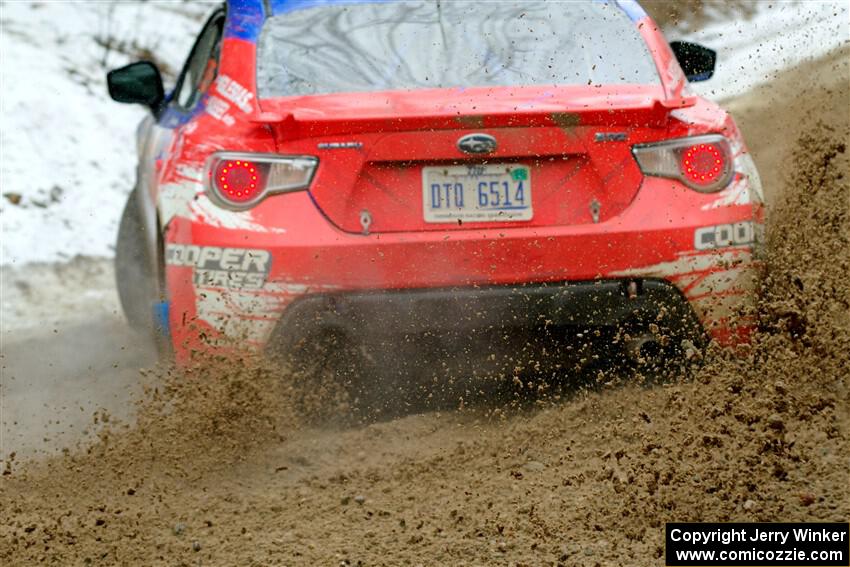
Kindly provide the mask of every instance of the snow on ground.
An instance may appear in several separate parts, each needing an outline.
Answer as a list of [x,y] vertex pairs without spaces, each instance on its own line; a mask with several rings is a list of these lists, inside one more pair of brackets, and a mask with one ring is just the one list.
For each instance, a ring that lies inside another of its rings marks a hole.
[[142,3],[112,2],[4,2],[0,6],[0,180],[2,236],[0,264],[11,265],[37,261],[67,260],[77,255],[112,256],[118,220],[127,194],[135,180],[135,127],[146,111],[140,107],[114,103],[108,98],[104,72],[142,57],[147,48],[172,71],[179,69],[212,4],[173,2]]
[[[105,71],[141,57],[147,48],[173,72],[179,69],[212,2],[0,2],[0,195],[0,241],[0,266],[36,262],[65,261],[78,255],[112,257],[118,219],[135,177],[134,130],[146,111],[142,108],[112,103],[106,94]],[[846,1],[764,2],[750,21],[715,23],[685,37],[719,50],[719,67],[714,80],[695,85],[699,93],[717,99],[734,95],[770,78],[778,70],[822,54],[848,41],[848,14]],[[104,46],[106,38],[113,38],[111,50]]]
[[693,85],[695,91],[706,98],[720,100],[743,93],[774,78],[779,71],[821,56],[841,46],[850,43],[850,15],[847,0],[824,0],[776,1],[762,0],[753,18],[732,23],[725,21],[716,21],[697,31],[683,35],[672,32],[667,34],[669,40],[682,39],[696,42],[718,51],[718,61],[715,75],[711,80]]
[[30,263],[23,265],[0,265],[0,277],[3,283],[0,311],[2,315],[2,333],[0,340],[5,350],[7,341],[20,342],[38,334],[44,335],[47,331],[61,328],[70,324],[94,320],[123,323],[124,319],[115,285],[115,277],[111,259],[78,257],[68,262],[54,263]]

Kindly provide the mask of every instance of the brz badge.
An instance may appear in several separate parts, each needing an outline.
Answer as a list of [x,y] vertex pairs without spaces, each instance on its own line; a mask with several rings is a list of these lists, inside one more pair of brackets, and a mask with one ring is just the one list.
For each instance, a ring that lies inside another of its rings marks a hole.
[[496,150],[497,146],[496,138],[487,134],[477,133],[464,136],[458,140],[457,145],[458,149],[463,152],[469,154],[484,154],[491,153]]

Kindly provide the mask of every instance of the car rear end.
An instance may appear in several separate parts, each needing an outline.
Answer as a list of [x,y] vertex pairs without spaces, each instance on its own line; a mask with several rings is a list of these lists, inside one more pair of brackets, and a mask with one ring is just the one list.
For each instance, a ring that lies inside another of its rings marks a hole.
[[[491,3],[308,3],[297,6],[271,2],[271,12],[230,9],[224,54],[246,59],[216,88],[233,103],[238,136],[209,143],[190,203],[169,221],[165,248],[172,334],[181,359],[198,347],[248,347],[284,354],[329,336],[353,342],[376,364],[420,370],[423,351],[435,361],[454,359],[463,370],[500,374],[545,361],[568,365],[585,333],[601,330],[620,344],[699,342],[705,334],[723,342],[741,341],[750,323],[742,316],[755,268],[753,252],[763,214],[757,177],[732,119],[712,103],[692,97],[667,44],[636,7],[604,3],[495,2]],[[240,89],[245,108],[237,112]]]

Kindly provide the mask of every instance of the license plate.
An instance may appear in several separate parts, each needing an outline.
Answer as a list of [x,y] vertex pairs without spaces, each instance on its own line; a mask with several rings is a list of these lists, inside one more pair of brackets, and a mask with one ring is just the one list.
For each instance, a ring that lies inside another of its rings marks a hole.
[[485,164],[487,165],[431,166],[422,168],[424,221],[429,223],[464,222],[504,222],[527,221],[533,218],[530,167],[520,164]]

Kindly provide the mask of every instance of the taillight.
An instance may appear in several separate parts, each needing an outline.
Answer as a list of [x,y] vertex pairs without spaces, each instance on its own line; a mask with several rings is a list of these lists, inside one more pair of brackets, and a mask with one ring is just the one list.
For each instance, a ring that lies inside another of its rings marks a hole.
[[221,206],[235,210],[243,210],[254,206],[268,195],[303,190],[309,187],[318,162],[317,158],[305,156],[279,156],[275,155],[221,152],[212,155],[206,162],[206,177],[209,196]]
[[734,175],[732,154],[728,140],[720,135],[705,135],[649,144],[636,145],[633,149],[634,155],[642,171],[647,175],[670,178],[679,180],[692,189],[702,192],[716,192],[727,186]]
[[223,198],[228,201],[235,203],[244,203],[253,201],[261,194],[265,185],[265,178],[267,174],[267,164],[260,164],[252,161],[235,159],[236,160],[221,160],[213,172],[214,184]]

